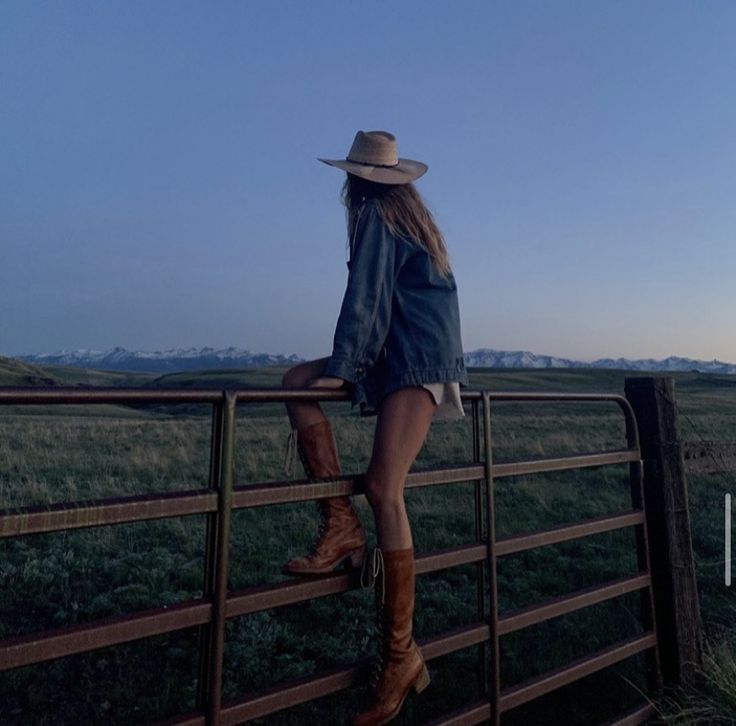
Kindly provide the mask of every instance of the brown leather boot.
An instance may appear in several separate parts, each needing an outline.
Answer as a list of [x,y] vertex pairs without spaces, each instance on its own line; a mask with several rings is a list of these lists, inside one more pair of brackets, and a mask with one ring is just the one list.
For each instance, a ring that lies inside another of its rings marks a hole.
[[379,654],[372,678],[369,707],[354,718],[353,726],[376,726],[387,723],[398,715],[411,688],[418,694],[430,683],[430,676],[420,650],[412,636],[412,621],[414,608],[415,576],[414,551],[412,547],[407,549],[388,551],[382,551],[383,571],[376,579],[376,602],[378,614],[377,621],[381,641]]
[[[366,547],[366,536],[359,518],[347,496],[323,499],[316,502],[321,518],[317,537],[308,555],[291,559],[282,570],[288,574],[315,575],[329,573],[343,562],[355,568],[361,567]],[[297,448],[308,478],[315,481],[319,479],[339,476],[341,472],[336,445],[329,421],[322,421],[294,432],[297,438]]]

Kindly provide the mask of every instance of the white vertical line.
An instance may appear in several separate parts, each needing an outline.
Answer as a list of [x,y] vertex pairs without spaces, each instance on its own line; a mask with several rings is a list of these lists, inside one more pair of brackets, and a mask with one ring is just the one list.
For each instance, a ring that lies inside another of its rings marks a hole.
[[725,498],[725,585],[730,588],[731,585],[731,495],[726,493]]

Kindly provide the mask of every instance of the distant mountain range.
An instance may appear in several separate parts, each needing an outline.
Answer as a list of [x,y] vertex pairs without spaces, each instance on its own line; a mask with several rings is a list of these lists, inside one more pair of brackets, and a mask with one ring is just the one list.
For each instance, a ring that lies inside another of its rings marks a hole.
[[168,350],[151,352],[143,351],[129,351],[120,346],[104,351],[81,349],[70,351],[64,350],[53,353],[30,354],[14,356],[19,360],[40,365],[58,365],[105,370],[162,373],[208,369],[228,369],[247,368],[294,364],[304,360],[296,356],[274,355],[253,352],[232,347],[218,350],[210,347]]
[[589,362],[585,362],[545,355],[539,355],[525,351],[499,351],[491,349],[480,349],[463,354],[467,367],[518,368],[598,368],[622,370],[679,372],[686,371],[693,371],[724,374],[736,374],[736,365],[716,360],[708,361],[672,356],[662,360],[650,359],[605,358]]
[[[17,359],[39,365],[59,365],[102,370],[153,372],[170,372],[209,369],[231,369],[295,364],[305,359],[294,355],[277,355],[258,353],[232,347],[223,349],[205,348],[174,349],[153,352],[129,351],[120,346],[106,351],[87,350],[61,351],[49,353],[18,355]],[[663,360],[647,359],[606,358],[588,362],[584,362],[521,351],[501,351],[490,349],[479,349],[464,354],[466,365],[470,367],[513,368],[598,368],[645,371],[693,371],[724,374],[736,374],[736,365],[716,360],[704,361],[672,356]]]

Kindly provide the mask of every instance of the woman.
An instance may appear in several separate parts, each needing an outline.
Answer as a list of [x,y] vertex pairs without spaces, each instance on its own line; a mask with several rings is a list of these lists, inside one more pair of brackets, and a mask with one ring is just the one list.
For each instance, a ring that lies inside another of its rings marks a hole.
[[[382,642],[371,690],[372,704],[353,722],[358,725],[386,723],[398,714],[410,688],[420,693],[430,680],[421,652],[412,637],[415,582],[413,543],[403,495],[406,476],[424,441],[433,417],[462,417],[459,384],[468,385],[462,351],[457,293],[442,235],[412,183],[428,170],[424,163],[398,157],[395,136],[383,131],[358,132],[346,160],[319,160],[348,172],[342,195],[347,212],[350,253],[348,282],[335,333],[332,356],[292,367],[283,378],[285,388],[348,388],[353,405],[360,405],[362,415],[378,414],[372,456],[364,478],[366,495],[375,516],[378,544],[373,557],[383,571],[375,580],[382,583],[378,619]],[[362,525],[347,496],[318,500],[321,520],[318,536],[309,554],[291,560],[283,569],[292,574],[324,574],[344,562],[359,568],[365,555],[366,539]],[[341,472],[332,430],[318,403],[288,403],[287,407],[298,450],[309,478],[334,477]]]

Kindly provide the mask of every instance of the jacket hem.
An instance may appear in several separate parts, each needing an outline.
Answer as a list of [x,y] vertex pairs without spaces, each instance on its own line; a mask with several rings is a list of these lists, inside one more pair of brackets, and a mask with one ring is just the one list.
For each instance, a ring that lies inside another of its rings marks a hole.
[[469,386],[467,372],[464,368],[459,370],[455,367],[447,368],[413,369],[404,371],[401,375],[387,379],[378,391],[373,386],[365,386],[362,381],[357,383],[352,391],[351,401],[353,409],[357,404],[360,408],[361,416],[371,416],[376,415],[384,398],[397,390],[407,387],[421,387],[427,383],[436,383],[457,382],[462,386]]

